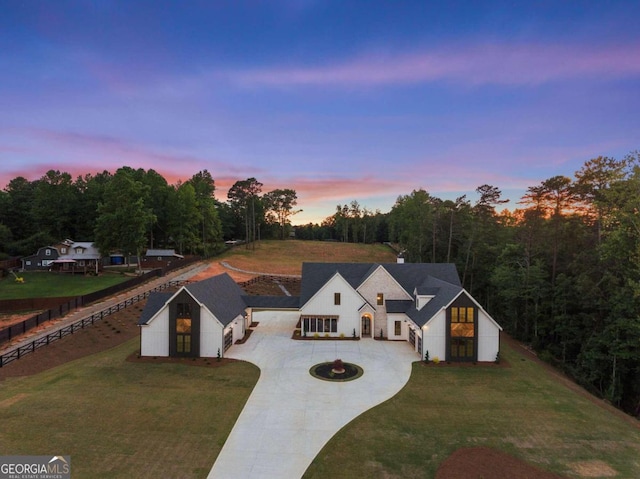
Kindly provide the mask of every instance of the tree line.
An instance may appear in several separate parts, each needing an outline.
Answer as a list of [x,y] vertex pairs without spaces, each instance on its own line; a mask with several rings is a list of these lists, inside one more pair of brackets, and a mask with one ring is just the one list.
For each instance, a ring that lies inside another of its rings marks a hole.
[[229,191],[227,203],[215,200],[215,181],[207,170],[200,171],[186,181],[171,186],[163,176],[153,170],[135,169],[125,166],[112,173],[105,171],[95,174],[86,174],[73,179],[69,173],[51,170],[37,180],[30,181],[23,177],[13,178],[0,194],[0,259],[30,255],[36,252],[38,248],[69,238],[78,241],[93,241],[101,251],[137,255],[148,248],[171,248],[182,254],[212,255],[222,250],[224,240],[237,239],[248,243],[259,238],[283,238],[289,236],[290,218],[296,212],[297,196],[294,189],[278,189],[261,194],[262,184],[254,178],[236,182]]
[[[389,242],[399,247],[408,262],[455,262],[464,286],[512,336],[531,345],[541,357],[566,372],[591,391],[633,415],[640,415],[640,158],[637,151],[621,159],[599,157],[587,161],[572,177],[555,176],[528,188],[516,207],[507,210],[499,187],[481,184],[476,190],[478,200],[472,202],[465,196],[443,200],[420,188],[398,198],[389,212],[372,211],[355,202],[336,206],[336,212],[322,221],[295,227],[295,238],[365,243]],[[170,185],[156,171],[123,167],[113,174],[106,172],[79,177],[74,181],[69,174],[51,170],[39,180],[13,179],[0,194],[0,249],[6,257],[32,254],[37,248],[64,238],[95,241],[103,252],[114,249],[134,253],[145,248],[171,247],[182,253],[210,255],[220,250],[224,240],[243,240],[248,247],[261,238],[288,238],[297,201],[295,189],[275,190],[262,193],[263,184],[253,177],[237,182],[229,189],[226,203],[214,200],[215,183],[209,172],[202,170],[183,183]]]

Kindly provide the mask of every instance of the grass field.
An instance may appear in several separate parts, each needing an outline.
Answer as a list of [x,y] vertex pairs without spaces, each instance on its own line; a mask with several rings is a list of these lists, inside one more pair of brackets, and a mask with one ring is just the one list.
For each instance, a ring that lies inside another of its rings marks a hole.
[[99,276],[90,276],[54,273],[48,272],[25,272],[17,275],[24,278],[24,283],[17,283],[12,275],[6,277],[0,280],[0,299],[15,299],[49,297],[79,296],[103,289],[130,279],[120,273],[106,273]]
[[114,349],[78,360],[31,377],[7,379],[0,384],[0,414],[2,421],[0,432],[0,450],[2,454],[30,455],[34,454],[71,455],[73,478],[205,478],[259,376],[259,369],[247,363],[239,362],[217,368],[196,367],[176,364],[149,364],[126,362],[126,357],[140,345],[137,338]]
[[236,247],[215,260],[226,261],[234,267],[249,271],[262,272],[273,274],[300,274],[303,261],[330,262],[368,262],[387,263],[396,261],[396,254],[387,246],[379,244],[374,245],[354,244],[350,243],[294,240],[282,241],[261,241],[257,243],[255,249],[246,249],[244,245]]
[[445,366],[435,367],[415,362],[410,382],[397,396],[362,415],[344,428],[327,444],[307,471],[305,478],[324,478],[373,477],[433,478],[440,463],[460,447],[488,446],[499,449],[544,468],[569,477],[611,477],[632,479],[640,477],[640,429],[565,387],[540,365],[527,359],[503,343],[502,355],[510,364],[510,368],[486,366],[468,367]]
[[[554,375],[503,341],[501,355],[509,367],[431,365],[415,362],[410,382],[398,395],[355,419],[331,440],[308,469],[305,478],[397,477],[410,478],[433,478],[440,463],[458,448],[473,446],[490,446],[571,478],[613,477],[634,479],[640,477],[640,428],[570,389]],[[139,347],[138,338],[115,348],[89,356],[27,378],[8,378],[0,383],[0,453],[5,454],[71,454],[74,477],[205,478],[259,376],[258,368],[242,362],[214,369],[173,364],[144,364],[125,361]],[[255,251],[237,248],[220,259],[247,270],[296,274],[303,260],[324,261],[396,261],[391,249],[334,243],[262,242]]]

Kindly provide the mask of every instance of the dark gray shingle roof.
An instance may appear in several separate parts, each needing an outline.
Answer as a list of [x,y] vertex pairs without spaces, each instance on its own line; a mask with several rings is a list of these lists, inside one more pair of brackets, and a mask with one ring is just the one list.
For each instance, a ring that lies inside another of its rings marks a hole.
[[157,292],[152,292],[149,296],[141,314],[138,325],[144,325],[148,323],[151,319],[164,305],[173,295],[175,293]]
[[206,306],[222,324],[226,326],[239,315],[243,315],[246,307],[242,297],[245,293],[226,272],[205,280],[189,284],[184,288],[197,300]]
[[383,267],[400,285],[411,297],[417,287],[432,292],[436,291],[441,287],[439,283],[433,284],[429,282],[429,278],[436,278],[440,281],[462,289],[460,281],[455,265],[448,263],[385,263],[381,264],[371,263],[303,263],[300,302],[301,306],[311,299],[324,284],[334,275],[338,273],[356,290],[379,266]]
[[299,307],[300,298],[296,296],[243,296],[243,299],[247,307],[255,308],[276,309],[298,309]]

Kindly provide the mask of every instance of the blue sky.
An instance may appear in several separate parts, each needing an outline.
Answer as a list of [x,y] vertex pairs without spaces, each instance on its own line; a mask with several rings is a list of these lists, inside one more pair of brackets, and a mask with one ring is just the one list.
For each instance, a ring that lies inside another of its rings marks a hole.
[[35,181],[51,168],[77,175],[128,166],[156,170],[174,183],[206,168],[216,180],[218,198],[225,201],[227,188],[237,180],[256,176],[265,189],[295,188],[301,211],[293,223],[318,222],[335,211],[335,206],[355,200],[371,210],[389,211],[397,197],[420,187],[443,199],[466,195],[473,200],[475,187],[487,183],[500,188],[513,207],[527,188],[558,174],[572,176],[586,160],[602,155],[620,158],[640,147],[640,2],[634,1],[465,2],[284,0],[280,1],[0,1],[0,188],[19,175]]

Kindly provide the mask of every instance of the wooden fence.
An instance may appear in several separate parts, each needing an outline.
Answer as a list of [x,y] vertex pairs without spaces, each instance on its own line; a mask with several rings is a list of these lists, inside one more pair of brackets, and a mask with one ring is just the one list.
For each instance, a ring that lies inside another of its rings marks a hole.
[[172,287],[176,287],[186,283],[186,281],[170,281],[153,289],[129,298],[117,304],[86,317],[39,338],[36,339],[31,342],[8,351],[0,356],[0,368],[38,349],[72,334],[76,331],[83,329],[106,317],[141,301],[145,299],[154,291],[161,291]]
[[[164,276],[168,272],[183,267],[200,260],[198,257],[193,257],[171,265],[161,269],[155,269],[135,278],[101,290],[78,297],[68,298],[49,298],[48,300],[57,305],[41,313],[33,316],[19,323],[0,329],[0,345],[50,320],[61,317],[72,311],[81,307],[137,286],[151,279]],[[22,301],[20,300],[7,300],[6,304],[0,301],[0,310],[4,312],[11,312],[10,306],[14,305],[13,301]],[[34,305],[25,299],[23,310],[31,309],[25,306],[28,304]]]

